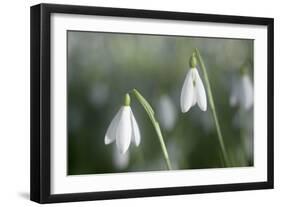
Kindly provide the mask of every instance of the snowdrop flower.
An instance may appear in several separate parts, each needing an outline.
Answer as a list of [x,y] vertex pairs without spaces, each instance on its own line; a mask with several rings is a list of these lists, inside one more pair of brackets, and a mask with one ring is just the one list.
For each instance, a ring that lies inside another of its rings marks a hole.
[[173,102],[170,97],[166,95],[162,95],[159,100],[158,106],[157,110],[159,115],[159,120],[161,124],[166,130],[170,130],[173,129],[174,126],[176,121],[177,115],[175,107]]
[[230,105],[233,106],[239,106],[246,110],[249,110],[253,105],[253,86],[249,76],[248,74],[244,69],[241,73],[241,75],[238,81],[234,84],[230,98]]
[[207,100],[205,91],[204,86],[200,77],[197,68],[196,70],[197,61],[194,53],[190,59],[190,69],[185,78],[181,93],[180,103],[181,105],[181,111],[184,113],[189,111],[189,109],[197,103],[199,107],[202,111],[206,111],[207,109]]
[[130,97],[128,93],[127,95],[126,93],[124,106],[122,106],[111,122],[107,130],[104,141],[106,145],[111,143],[116,140],[117,147],[120,153],[125,154],[128,149],[131,142],[132,141],[137,147],[140,143],[140,139],[141,140],[139,128],[137,123],[132,112],[130,105]]

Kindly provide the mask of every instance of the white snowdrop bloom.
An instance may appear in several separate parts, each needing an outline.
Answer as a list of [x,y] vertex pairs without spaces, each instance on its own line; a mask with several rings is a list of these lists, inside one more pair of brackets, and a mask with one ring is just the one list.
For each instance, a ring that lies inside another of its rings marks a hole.
[[113,163],[116,168],[120,170],[124,169],[128,166],[130,157],[130,153],[128,150],[127,152],[123,154],[122,152],[121,154],[117,147],[116,145],[113,150]]
[[242,74],[240,79],[234,84],[230,98],[230,105],[233,106],[239,106],[246,110],[249,110],[253,105],[253,87],[252,83],[248,74]]
[[140,143],[141,137],[138,125],[135,119],[132,111],[130,105],[130,98],[128,94],[126,94],[125,99],[125,104],[120,109],[111,122],[107,130],[105,137],[104,142],[106,145],[111,143],[116,140],[117,147],[119,151],[119,152],[124,154],[128,149],[131,142],[133,142],[137,147]]
[[198,70],[194,67],[192,67],[187,74],[185,78],[183,86],[181,92],[181,96],[180,100],[181,110],[184,113],[189,111],[189,109],[197,103],[199,107],[202,111],[206,111],[207,109],[207,101],[206,94],[203,83],[199,75]]
[[162,95],[159,100],[158,106],[157,110],[159,115],[159,120],[161,124],[166,130],[170,130],[173,129],[174,126],[176,121],[177,115],[176,110],[174,104],[169,96],[165,95]]

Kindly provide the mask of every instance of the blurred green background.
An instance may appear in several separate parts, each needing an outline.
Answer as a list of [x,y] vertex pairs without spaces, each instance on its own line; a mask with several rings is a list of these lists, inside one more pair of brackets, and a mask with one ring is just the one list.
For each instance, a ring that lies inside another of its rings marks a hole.
[[[243,110],[240,106],[232,107],[229,101],[234,84],[239,84],[240,67],[247,61],[248,64],[250,79],[253,80],[253,40],[172,36],[145,35],[93,32],[67,31],[67,51],[68,101],[68,175],[161,170],[166,170],[165,163],[156,133],[144,110],[132,95],[131,107],[140,129],[141,137],[141,142],[138,148],[131,144],[128,151],[124,156],[118,153],[115,142],[109,145],[104,145],[104,137],[108,126],[115,115],[123,104],[124,94],[136,87],[150,103],[156,112],[156,116],[160,123],[171,160],[173,169],[195,169],[224,167],[220,148],[214,123],[209,104],[206,112],[201,111],[197,105],[191,108],[189,112],[182,114],[180,108],[180,93],[186,74],[189,70],[189,58],[195,48],[199,49],[206,65],[208,72],[220,124],[230,162],[232,167],[253,166],[253,109]],[[203,81],[202,71],[198,69],[200,75]]]

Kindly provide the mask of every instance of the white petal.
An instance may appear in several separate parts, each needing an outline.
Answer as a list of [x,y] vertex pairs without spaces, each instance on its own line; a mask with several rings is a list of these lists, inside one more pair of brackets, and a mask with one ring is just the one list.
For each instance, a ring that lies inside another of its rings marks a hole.
[[231,94],[230,99],[229,103],[230,101],[230,106],[234,107],[235,106],[237,105],[237,99],[235,95],[233,94]]
[[124,169],[128,166],[129,162],[130,154],[128,150],[125,154],[120,153],[120,152],[117,147],[116,145],[113,150],[113,162],[117,169],[118,168],[120,170]]
[[240,80],[239,82],[238,80],[234,82],[232,88],[230,99],[230,105],[233,107],[237,106],[237,105],[239,101],[240,85]]
[[191,69],[187,74],[185,79],[184,82],[181,92],[181,100],[180,98],[181,104],[181,109],[183,113],[187,112],[190,108],[192,105],[194,97],[194,89],[192,77],[192,70],[194,69]]
[[243,95],[241,102],[242,101],[241,103],[246,110],[250,109],[253,104],[253,87],[250,79],[248,75],[243,75],[242,79],[242,83]]
[[115,116],[111,122],[107,130],[105,137],[104,142],[106,145],[111,143],[115,140],[116,136],[116,129],[120,119],[120,113],[121,115],[122,107]]
[[201,79],[197,70],[198,69],[194,69],[195,83],[195,85],[196,97],[199,108],[203,111],[206,111],[207,109],[207,100],[205,91],[203,83]]
[[193,98],[192,105],[193,107],[196,103],[197,101],[196,90],[194,86],[194,93]]
[[131,113],[130,115],[131,119],[132,131],[132,140],[136,146],[139,146],[141,140],[140,131],[137,123],[134,117],[132,110],[131,109]]
[[239,98],[237,98],[239,106],[245,108],[244,106],[245,94],[243,83],[242,78],[240,78],[239,81],[239,86],[237,86],[237,91],[238,89],[237,96]]
[[116,142],[118,150],[122,153],[124,153],[128,150],[131,140],[132,133],[131,118],[130,119],[131,110],[129,106],[123,106],[121,109],[120,119],[116,129]]
[[169,96],[167,95],[162,95],[159,100],[157,107],[157,111],[159,116],[159,120],[161,124],[165,129],[169,131],[170,130],[174,127],[177,116],[176,108],[175,107],[173,102]]

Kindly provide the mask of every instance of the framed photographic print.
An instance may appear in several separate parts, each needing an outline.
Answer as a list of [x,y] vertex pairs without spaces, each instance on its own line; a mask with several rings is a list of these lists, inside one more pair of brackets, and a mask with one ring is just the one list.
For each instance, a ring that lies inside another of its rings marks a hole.
[[273,19],[268,18],[216,15],[145,10],[45,4],[31,6],[31,200],[44,203],[155,196],[274,188],[273,187]]

